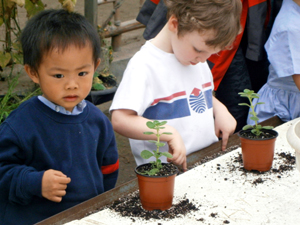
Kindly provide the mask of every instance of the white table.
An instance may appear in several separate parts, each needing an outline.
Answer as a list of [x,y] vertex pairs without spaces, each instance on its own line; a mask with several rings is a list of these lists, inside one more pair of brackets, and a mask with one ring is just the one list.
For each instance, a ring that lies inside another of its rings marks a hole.
[[[198,207],[199,211],[194,211],[183,217],[170,220],[146,220],[134,218],[135,222],[129,217],[121,217],[117,213],[107,209],[103,210],[79,220],[77,220],[67,223],[68,225],[101,224],[113,225],[139,224],[160,224],[167,225],[186,224],[190,225],[195,224],[224,224],[224,221],[229,221],[231,225],[245,225],[249,224],[254,225],[262,224],[279,225],[293,225],[300,224],[300,172],[294,168],[290,171],[281,174],[279,179],[277,174],[270,172],[258,175],[244,172],[240,170],[235,170],[231,171],[233,165],[238,166],[240,165],[233,160],[242,150],[239,148],[231,152],[204,164],[200,165],[176,178],[173,204],[176,203],[186,197]],[[294,155],[294,151],[287,142],[286,137],[287,130],[294,121],[290,121],[275,128],[279,134],[275,146],[275,156],[272,168],[277,168],[282,162],[282,158],[277,153],[285,152]],[[265,181],[256,185],[252,183],[258,178],[261,178]],[[211,217],[212,213],[217,216]]]

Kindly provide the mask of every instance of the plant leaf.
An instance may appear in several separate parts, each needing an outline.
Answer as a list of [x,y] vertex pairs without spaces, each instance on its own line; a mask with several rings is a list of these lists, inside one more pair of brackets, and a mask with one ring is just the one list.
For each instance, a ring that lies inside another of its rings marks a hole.
[[155,120],[154,122],[148,121],[146,124],[148,128],[153,129],[155,128]]
[[155,146],[161,147],[165,146],[165,143],[160,142],[155,144],[157,145]]
[[166,124],[167,122],[168,121],[163,121],[159,123],[159,126],[162,126]]
[[263,126],[262,129],[268,129],[269,130],[275,128],[272,126]]
[[257,117],[253,117],[255,116],[249,118],[254,121],[258,121],[260,119]]
[[10,61],[11,57],[10,53],[6,52],[4,53],[0,53],[0,66],[3,68],[7,67],[6,66]]
[[258,130],[262,129],[262,126],[258,124],[258,125],[254,127],[254,128]]
[[253,126],[251,125],[246,125],[241,129],[246,130],[251,128],[252,130]]
[[152,132],[144,132],[144,134],[149,135],[155,134]]
[[95,90],[100,91],[101,90],[105,90],[106,89],[104,85],[100,83],[95,83],[92,85],[92,89]]
[[35,3],[33,3],[33,2],[29,0],[25,0],[25,8],[27,12],[28,17],[30,18],[39,12],[43,10],[44,10],[44,5],[42,1],[40,0],[35,1]]
[[162,155],[166,156],[168,158],[173,158],[173,155],[168,152],[162,152]]
[[159,172],[159,169],[155,168],[151,169],[148,173],[148,175],[154,175]]
[[161,134],[172,135],[172,133],[170,132],[164,132]]
[[154,156],[152,152],[148,150],[143,150],[141,153],[141,157],[145,159],[149,159],[150,157]]
[[246,106],[250,107],[250,105],[246,103],[239,103],[238,105],[242,106]]

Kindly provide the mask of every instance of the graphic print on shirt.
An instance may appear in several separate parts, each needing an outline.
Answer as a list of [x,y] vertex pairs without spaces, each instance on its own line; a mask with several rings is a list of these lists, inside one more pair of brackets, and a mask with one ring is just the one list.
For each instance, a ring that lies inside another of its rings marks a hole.
[[202,91],[198,88],[194,88],[190,95],[189,99],[189,103],[192,109],[197,113],[202,113],[206,111],[206,107],[208,109],[212,108],[212,87],[211,82],[209,82],[202,85]]
[[146,109],[143,115],[143,117],[153,120],[166,120],[179,118],[189,116],[191,115],[189,106],[187,96],[185,91],[181,91],[173,94],[167,97],[160,98],[156,99],[152,102],[151,106]]

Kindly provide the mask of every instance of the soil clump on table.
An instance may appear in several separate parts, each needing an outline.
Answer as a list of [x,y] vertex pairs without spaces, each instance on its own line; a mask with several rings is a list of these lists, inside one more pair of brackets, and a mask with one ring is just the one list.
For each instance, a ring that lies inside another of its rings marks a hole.
[[[125,197],[120,199],[116,201],[110,206],[109,205],[109,209],[113,210],[119,213],[123,216],[130,217],[137,217],[142,218],[146,220],[153,219],[171,219],[184,215],[191,212],[192,211],[198,211],[199,209],[188,199],[183,199],[176,204],[173,204],[171,208],[163,211],[159,210],[148,211],[143,209],[141,204],[140,201],[138,191],[131,196]],[[131,219],[134,220],[134,218]]]

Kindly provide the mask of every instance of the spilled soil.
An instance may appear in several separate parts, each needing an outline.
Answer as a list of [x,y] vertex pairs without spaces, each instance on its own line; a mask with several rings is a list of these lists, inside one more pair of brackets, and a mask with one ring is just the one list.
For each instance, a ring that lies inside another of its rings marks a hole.
[[[177,217],[181,217],[191,212],[201,210],[201,205],[194,204],[192,199],[189,199],[184,196],[178,203],[174,204],[170,209],[163,211],[158,210],[150,211],[144,210],[141,205],[139,198],[139,192],[137,191],[125,197],[124,197],[117,200],[112,204],[105,207],[110,209],[118,213],[123,217],[130,217],[133,223],[137,218],[141,218],[146,220],[153,219],[172,219]],[[233,156],[230,161],[226,166],[232,173],[237,172],[242,172],[242,176],[246,178],[243,182],[250,182],[253,186],[258,186],[264,183],[268,179],[280,179],[285,176],[288,176],[289,171],[295,169],[295,157],[289,153],[282,152],[275,154],[274,158],[276,158],[279,163],[273,166],[271,170],[266,172],[252,171],[245,170],[243,166],[242,155],[241,153],[238,153]],[[220,152],[210,157],[204,158],[198,165],[209,161],[224,154],[224,152]],[[216,170],[219,171],[224,169],[224,165],[217,164]],[[217,218],[218,217],[217,213],[211,213],[209,216],[213,218]],[[231,151],[237,148],[239,146],[234,146],[226,152]],[[222,224],[228,224],[231,222],[225,219]],[[201,218],[197,220],[201,222]]]

